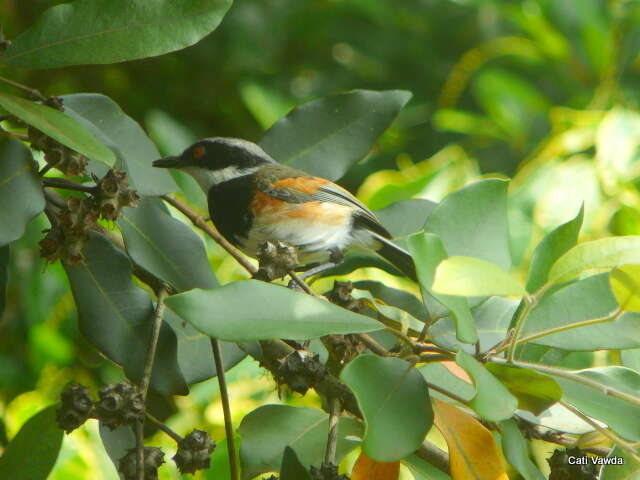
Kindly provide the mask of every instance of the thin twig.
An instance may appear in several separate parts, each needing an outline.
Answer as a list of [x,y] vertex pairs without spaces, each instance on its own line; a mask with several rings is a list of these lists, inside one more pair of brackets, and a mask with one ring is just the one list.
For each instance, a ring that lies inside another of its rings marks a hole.
[[521,309],[517,317],[516,322],[514,329],[514,333],[508,348],[507,354],[507,358],[509,362],[513,362],[514,358],[515,350],[518,342],[518,338],[524,326],[527,317],[530,311],[534,305],[535,301],[532,297],[524,296],[523,299],[524,305]]
[[10,79],[5,78],[0,76],[0,82],[2,82],[24,91],[28,93],[34,97],[42,101],[46,101],[48,97],[46,97],[37,90],[26,86]]
[[235,443],[234,432],[231,414],[229,398],[224,369],[223,361],[219,342],[216,338],[211,338],[211,343],[213,351],[215,364],[223,409],[225,428],[227,440],[227,449],[229,458],[230,472],[230,480],[239,480],[239,471],[237,463]]
[[230,243],[216,231],[209,226],[204,219],[192,210],[186,205],[178,200],[168,195],[162,195],[161,198],[185,215],[194,225],[202,230],[225,250],[252,275],[258,270]]
[[161,421],[153,416],[149,412],[145,412],[146,418],[154,424],[161,430],[174,440],[176,443],[180,443],[183,439],[180,435],[175,432]]
[[297,273],[292,270],[288,272],[288,273],[292,280],[306,293],[313,296],[319,297],[321,295],[319,295],[315,292],[307,285],[305,281],[298,276]]
[[443,388],[429,382],[426,382],[428,387],[429,388],[434,390],[464,405],[468,405],[468,401],[461,397]]
[[339,398],[332,398],[330,401],[330,408],[329,425],[327,442],[324,459],[324,463],[329,464],[335,464],[337,446],[339,418],[341,408]]
[[42,167],[43,168],[39,170],[38,174],[40,177],[44,177],[45,174],[54,167],[54,164],[52,163],[48,163]]
[[389,356],[392,354],[369,335],[364,333],[354,335],[365,344],[370,350],[378,355],[383,356]]
[[[139,386],[139,391],[142,398],[143,408],[146,412],[146,399],[149,385],[152,373],[159,335],[163,320],[164,310],[164,301],[167,295],[167,289],[163,287],[158,291],[157,300],[157,305],[153,316],[150,340],[145,361],[143,373]],[[136,424],[135,432],[136,434],[136,458],[137,456],[136,471],[138,480],[144,480],[144,424],[145,417],[143,416]]]
[[63,178],[46,177],[42,179],[43,185],[47,187],[64,189],[73,191],[77,191],[92,194],[96,193],[96,186],[88,186]]

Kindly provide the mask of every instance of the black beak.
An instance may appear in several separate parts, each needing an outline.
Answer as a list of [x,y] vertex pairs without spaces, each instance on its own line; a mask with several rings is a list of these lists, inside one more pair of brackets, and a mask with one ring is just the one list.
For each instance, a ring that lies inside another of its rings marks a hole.
[[182,164],[181,157],[177,156],[170,156],[168,157],[162,158],[154,161],[153,164],[154,167],[165,168],[179,168],[183,166]]

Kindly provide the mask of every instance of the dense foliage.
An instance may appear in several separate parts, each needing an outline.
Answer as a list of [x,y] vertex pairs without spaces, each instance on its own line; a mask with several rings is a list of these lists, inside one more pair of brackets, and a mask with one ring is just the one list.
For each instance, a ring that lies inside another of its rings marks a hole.
[[[1,4],[0,96],[0,479],[118,478],[178,478],[191,472],[200,479],[253,478],[307,479],[451,479],[637,478],[640,474],[640,179],[639,6],[635,0],[344,1],[76,0],[70,3],[9,1]],[[303,291],[251,278],[257,265],[226,245],[206,221],[205,199],[191,178],[150,165],[163,154],[176,154],[197,137],[227,134],[254,140],[278,161],[330,179],[358,194],[415,260],[419,282],[415,284],[373,255],[351,254]]]

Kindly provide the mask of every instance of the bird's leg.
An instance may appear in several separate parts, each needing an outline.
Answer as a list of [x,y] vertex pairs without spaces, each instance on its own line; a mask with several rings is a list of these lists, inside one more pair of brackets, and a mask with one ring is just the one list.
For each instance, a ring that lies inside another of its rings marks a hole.
[[[343,261],[344,257],[343,253],[337,248],[334,248],[329,251],[330,253],[328,262],[317,265],[299,274],[298,277],[303,281],[308,278],[312,276],[320,273],[330,269],[338,265]],[[296,288],[297,285],[293,280],[289,282],[289,288]]]

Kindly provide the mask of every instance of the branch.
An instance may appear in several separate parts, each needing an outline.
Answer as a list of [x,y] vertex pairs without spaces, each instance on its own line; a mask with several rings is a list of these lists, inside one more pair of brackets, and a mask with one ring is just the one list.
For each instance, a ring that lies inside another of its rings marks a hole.
[[230,476],[231,480],[239,480],[239,469],[237,463],[236,451],[234,433],[229,400],[228,391],[226,383],[224,367],[219,341],[215,338],[211,338],[211,343],[213,351],[217,377],[220,389],[224,418],[225,428],[227,439],[227,447],[229,459],[230,471]]
[[324,463],[329,464],[335,464],[338,435],[339,416],[341,409],[339,398],[332,398],[330,401],[330,412],[327,443],[325,452]]
[[[163,320],[164,310],[164,301],[167,295],[167,289],[163,287],[158,291],[157,304],[153,317],[150,341],[144,366],[143,375],[139,387],[140,394],[142,398],[143,409],[146,411],[146,398],[153,368],[159,335]],[[144,415],[136,424],[135,432],[136,434],[136,455],[137,459],[136,466],[137,480],[144,480],[145,476],[144,469]]]
[[145,414],[146,418],[157,426],[161,430],[174,440],[178,445],[184,438],[175,432],[161,421],[146,411]]
[[526,318],[534,305],[536,301],[531,297],[525,296],[523,297],[524,305],[520,311],[517,318],[513,336],[508,348],[507,356],[508,362],[513,362],[514,359],[515,349],[518,342],[518,338],[525,324]]
[[209,226],[204,219],[192,210],[186,205],[178,200],[168,195],[162,195],[161,198],[185,215],[194,225],[202,230],[225,250],[244,267],[246,271],[253,275],[257,270],[237,249],[216,231]]
[[506,364],[534,370],[554,376],[556,376],[570,380],[598,390],[604,394],[627,402],[633,405],[640,406],[640,398],[604,384],[590,378],[577,374],[570,370],[563,369],[546,365],[526,362],[516,361],[511,362],[500,357],[492,356],[488,359],[492,362],[502,364]]
[[97,192],[96,186],[90,187],[64,178],[50,177],[42,178],[42,182],[45,187],[59,188],[69,190],[82,192],[92,194],[98,193]]
[[32,96],[44,102],[48,99],[37,90],[26,86],[10,79],[4,77],[0,77],[0,82],[2,82],[24,91],[28,93]]

